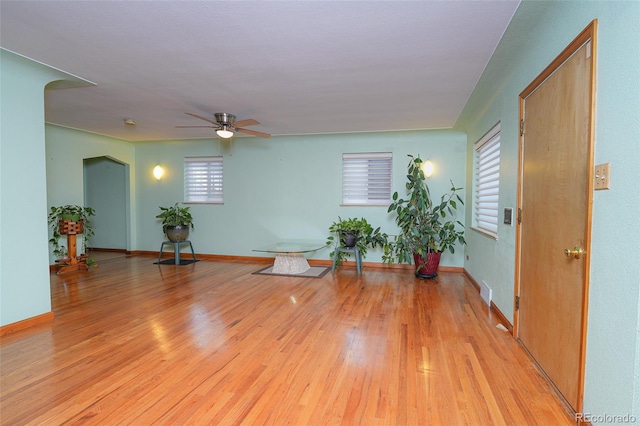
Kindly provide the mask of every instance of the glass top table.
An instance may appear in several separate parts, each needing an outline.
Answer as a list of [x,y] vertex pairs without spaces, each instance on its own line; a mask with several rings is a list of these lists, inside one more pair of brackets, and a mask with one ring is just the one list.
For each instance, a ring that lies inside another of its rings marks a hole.
[[278,242],[259,248],[251,250],[256,252],[271,253],[276,254],[272,272],[278,274],[285,274],[289,275],[302,274],[311,268],[303,254],[316,251],[324,248],[327,244],[324,242],[304,240],[288,240]]

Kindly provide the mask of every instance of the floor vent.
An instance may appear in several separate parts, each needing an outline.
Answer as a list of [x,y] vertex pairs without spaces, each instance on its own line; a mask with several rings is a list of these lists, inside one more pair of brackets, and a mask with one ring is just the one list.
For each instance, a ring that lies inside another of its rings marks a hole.
[[492,289],[488,286],[484,280],[481,280],[480,289],[480,294],[482,298],[489,307],[491,303],[492,293]]

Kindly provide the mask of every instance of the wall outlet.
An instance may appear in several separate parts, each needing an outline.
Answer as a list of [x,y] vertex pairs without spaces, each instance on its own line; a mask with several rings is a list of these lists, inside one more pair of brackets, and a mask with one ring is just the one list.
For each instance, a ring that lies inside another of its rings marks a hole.
[[595,166],[595,171],[594,175],[595,180],[594,189],[599,190],[610,189],[610,163],[604,163]]

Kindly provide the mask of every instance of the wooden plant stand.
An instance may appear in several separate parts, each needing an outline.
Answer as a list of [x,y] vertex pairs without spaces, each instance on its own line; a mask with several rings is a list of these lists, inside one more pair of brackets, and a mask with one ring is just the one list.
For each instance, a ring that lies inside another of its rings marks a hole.
[[76,255],[77,249],[76,235],[84,233],[84,228],[83,221],[74,222],[70,220],[59,220],[59,234],[67,236],[67,258],[62,259],[55,261],[63,266],[56,272],[59,274],[81,270],[88,271],[87,258],[85,254],[78,256]]

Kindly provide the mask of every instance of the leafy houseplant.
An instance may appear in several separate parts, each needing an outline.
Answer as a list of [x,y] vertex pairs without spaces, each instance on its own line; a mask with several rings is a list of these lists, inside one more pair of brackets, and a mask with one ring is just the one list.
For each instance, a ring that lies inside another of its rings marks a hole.
[[[94,209],[90,207],[84,207],[76,205],[63,205],[65,206],[52,207],[48,215],[48,223],[52,231],[52,238],[48,241],[53,247],[53,254],[59,259],[63,259],[67,257],[68,253],[67,247],[60,244],[60,239],[63,234],[61,232],[61,222],[68,221],[76,223],[82,222],[81,228],[83,236],[82,251],[86,256],[88,243],[90,239],[95,233],[89,218],[95,215]],[[86,261],[87,265],[91,266],[96,263],[91,258],[87,256]]]
[[393,201],[388,208],[388,212],[396,214],[395,221],[401,231],[394,240],[386,245],[383,260],[389,264],[395,261],[409,263],[413,260],[415,267],[415,275],[421,278],[432,278],[436,276],[441,253],[447,250],[451,253],[455,253],[455,244],[466,244],[464,237],[464,224],[454,219],[457,203],[464,204],[458,193],[462,188],[456,188],[453,183],[448,193],[442,195],[438,204],[433,203],[422,167],[422,160],[409,154],[410,159],[408,170],[406,187],[409,199],[398,198],[398,191],[393,194]]
[[189,228],[194,229],[193,219],[191,214],[189,211],[190,207],[179,207],[177,202],[175,205],[171,207],[161,207],[160,205],[161,213],[155,217],[161,219],[162,219],[163,231],[169,240],[173,242],[185,241],[188,237],[189,233]]
[[[386,233],[381,233],[379,227],[375,229],[363,218],[355,218],[343,219],[339,216],[337,221],[332,223],[329,229],[330,235],[327,239],[327,245],[333,245],[336,247],[357,247],[364,259],[368,248],[385,247],[388,241],[388,237]],[[351,255],[347,252],[339,252],[336,261],[336,266],[341,265],[344,260]],[[330,258],[334,258],[335,250],[329,254]]]

